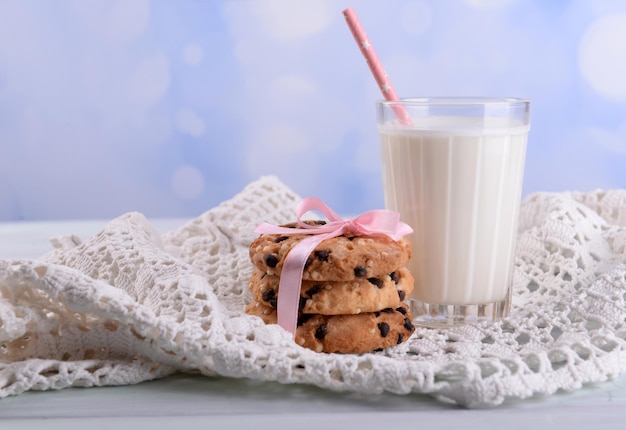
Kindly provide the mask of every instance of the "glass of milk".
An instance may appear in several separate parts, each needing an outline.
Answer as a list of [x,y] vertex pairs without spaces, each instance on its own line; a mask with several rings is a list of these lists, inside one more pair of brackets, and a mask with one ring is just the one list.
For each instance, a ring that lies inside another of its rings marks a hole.
[[[512,98],[483,98],[431,97],[377,102],[377,110],[386,208],[400,212],[401,218],[415,230],[409,238],[413,246],[413,256],[408,266],[415,279],[415,288],[408,301],[416,323],[434,326],[446,326],[486,320],[495,321],[509,314],[519,209],[521,199],[527,138],[530,124],[530,104],[528,100]],[[400,108],[407,111],[412,122],[399,121],[397,115]]]

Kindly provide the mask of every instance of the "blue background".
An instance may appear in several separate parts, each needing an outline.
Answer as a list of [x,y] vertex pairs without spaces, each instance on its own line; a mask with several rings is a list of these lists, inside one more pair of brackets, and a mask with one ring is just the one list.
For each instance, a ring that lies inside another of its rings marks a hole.
[[524,192],[624,188],[626,177],[626,2],[599,0],[388,0],[384,1],[262,0],[0,0],[0,220],[31,220],[109,218],[134,209],[152,217],[193,217],[229,198],[261,175],[274,174],[302,196],[318,195],[340,213],[355,213],[383,206],[374,102],[381,97],[340,12],[348,6],[354,7],[400,96],[459,95],[514,96],[533,99],[532,125],[527,158]]

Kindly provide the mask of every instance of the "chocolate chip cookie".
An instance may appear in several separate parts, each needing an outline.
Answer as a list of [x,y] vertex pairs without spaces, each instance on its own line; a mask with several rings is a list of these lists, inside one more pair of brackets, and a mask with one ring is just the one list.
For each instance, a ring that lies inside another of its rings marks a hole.
[[[344,314],[358,314],[364,312],[372,312],[386,308],[396,308],[412,292],[414,280],[408,269],[403,267],[389,274],[364,279],[360,278],[348,281],[302,281],[300,296],[300,312],[307,314],[337,315]],[[276,309],[280,278],[255,269],[249,282],[249,288],[255,300]]]
[[[362,353],[374,351],[396,345],[408,340],[414,330],[411,313],[407,310],[407,305],[403,303],[396,308],[386,308],[376,312],[370,312],[353,315],[337,315],[301,314],[298,323],[295,336],[296,343],[317,352],[338,353]],[[275,324],[277,320],[276,310],[261,303],[253,302],[246,307],[246,313],[261,317],[266,324]]]
[[[412,255],[411,243],[404,237],[397,242],[385,235],[369,236],[350,235],[346,234],[325,240],[318,245],[308,258],[302,277],[303,280],[314,280],[335,281],[374,278],[391,273],[400,267],[404,267]],[[280,276],[284,261],[290,250],[302,240],[311,235],[301,234],[288,235],[270,234],[262,234],[250,245],[250,258],[254,265],[261,271],[270,275]],[[295,222],[282,227],[296,227]],[[313,223],[323,223],[323,221],[314,221]]]

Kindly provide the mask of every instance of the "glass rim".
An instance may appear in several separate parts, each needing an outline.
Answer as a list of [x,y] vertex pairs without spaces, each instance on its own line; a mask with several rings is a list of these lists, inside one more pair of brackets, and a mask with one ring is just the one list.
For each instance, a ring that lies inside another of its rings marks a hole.
[[377,104],[384,106],[400,105],[411,106],[442,105],[458,106],[499,105],[509,105],[524,104],[529,105],[532,101],[526,98],[508,97],[468,96],[426,96],[424,97],[413,97],[401,98],[397,100],[377,100]]

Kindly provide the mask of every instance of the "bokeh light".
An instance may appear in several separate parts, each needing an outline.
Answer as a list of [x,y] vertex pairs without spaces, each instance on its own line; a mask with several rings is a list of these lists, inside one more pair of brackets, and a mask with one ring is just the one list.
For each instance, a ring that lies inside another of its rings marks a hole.
[[0,1],[0,220],[111,218],[129,211],[140,211],[151,217],[193,217],[228,199],[261,175],[275,175],[302,196],[313,195],[323,198],[339,213],[353,214],[383,206],[382,186],[374,104],[380,94],[346,26],[341,11],[350,5],[356,10],[400,96],[473,95],[528,97],[533,103],[524,192],[626,188],[626,52],[622,46],[626,36],[626,3],[612,0],[549,1],[501,0],[389,0],[381,3],[365,0],[217,0],[213,1],[111,0],[6,0]]

